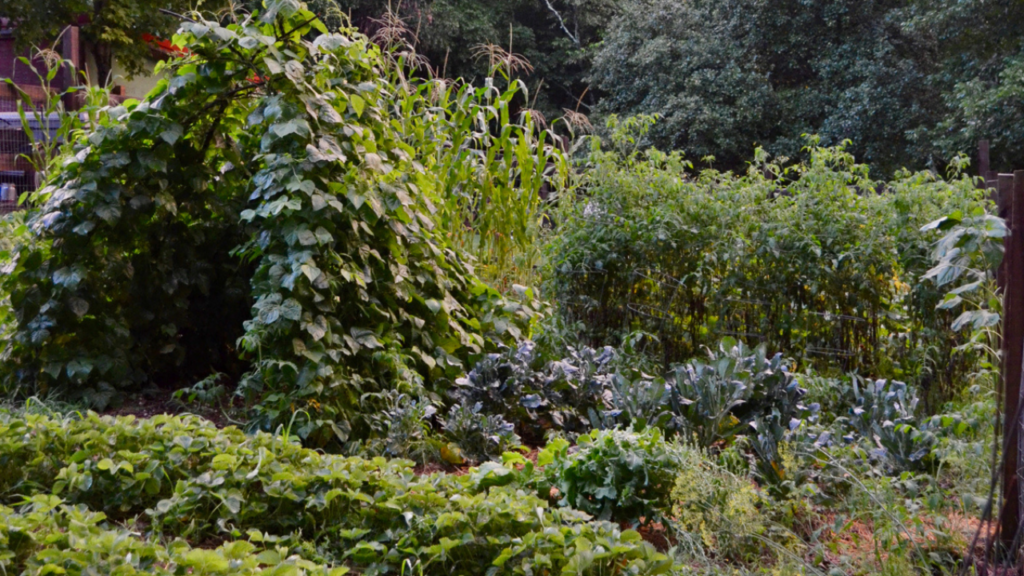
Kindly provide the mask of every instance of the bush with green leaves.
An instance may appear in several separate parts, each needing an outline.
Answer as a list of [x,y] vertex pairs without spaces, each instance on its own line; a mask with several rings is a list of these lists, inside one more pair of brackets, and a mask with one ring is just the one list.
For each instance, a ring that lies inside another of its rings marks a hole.
[[954,172],[948,180],[929,173],[901,173],[885,184],[869,178],[868,169],[842,148],[809,147],[809,162],[786,168],[760,151],[746,174],[694,171],[681,156],[652,149],[640,154],[631,143],[642,136],[643,122],[613,136],[614,153],[595,148],[582,180],[586,194],[565,198],[558,213],[559,229],[548,241],[547,288],[568,325],[581,324],[581,339],[590,346],[616,345],[638,329],[657,337],[648,351],[667,370],[675,362],[687,361],[730,334],[760,341],[823,373],[857,371],[914,382],[928,380],[935,407],[958,394],[964,375],[972,369],[972,358],[950,355],[964,339],[950,328],[950,312],[936,308],[944,292],[921,280],[932,267],[933,233],[920,229],[929,222],[959,210],[965,215],[988,206],[989,199],[966,174]]
[[[481,569],[503,574],[564,570],[584,574],[604,574],[613,569],[625,574],[658,574],[670,568],[672,562],[641,540],[639,535],[605,522],[592,522],[577,510],[548,508],[548,503],[513,484],[519,476],[496,462],[462,475],[415,475],[409,461],[338,457],[302,447],[295,441],[260,433],[249,436],[234,428],[220,429],[197,417],[111,418],[88,413],[77,419],[0,413],[0,505],[21,505],[26,497],[41,496],[57,514],[97,513],[78,530],[104,520],[134,526],[136,534],[119,533],[132,541],[110,549],[128,552],[139,545],[138,563],[174,555],[175,542],[164,552],[151,544],[165,537],[178,537],[201,543],[215,537],[229,542],[202,558],[220,566],[220,555],[239,552],[240,569],[254,562],[271,567],[283,558],[347,567],[368,575],[411,570],[421,574],[478,573]],[[93,547],[83,540],[62,549],[61,539],[33,541],[28,533],[17,537],[25,552],[13,561],[22,563],[69,554],[79,562],[124,563],[131,560],[106,558],[103,547]],[[119,536],[108,525],[100,523],[95,542]],[[247,560],[254,547],[231,542],[246,540],[272,551]],[[275,552],[274,539],[300,546],[299,550]],[[17,529],[23,521],[14,517],[7,525]],[[34,513],[31,506],[20,512],[22,516]]]
[[364,394],[388,390],[416,394],[459,375],[470,360],[523,332],[531,309],[504,300],[475,276],[472,265],[435,232],[432,198],[450,183],[402,128],[402,84],[391,84],[391,64],[368,39],[355,33],[327,34],[322,24],[292,1],[274,1],[263,14],[224,24],[203,19],[184,23],[176,39],[189,53],[163,66],[165,77],[145,100],[107,109],[92,132],[78,137],[61,169],[39,194],[41,204],[28,223],[38,243],[20,248],[4,280],[19,326],[6,348],[5,390],[57,391],[101,407],[147,385],[197,381],[211,368],[242,378],[241,390],[254,402],[254,426],[266,429],[292,422],[294,430],[313,444],[343,443],[371,432],[357,409]]
[[668,511],[668,498],[672,488],[672,484],[681,464],[679,446],[667,440],[658,428],[651,427],[640,431],[629,429],[598,430],[580,436],[573,450],[564,439],[555,439],[539,454],[537,464],[544,467],[545,479],[558,491],[559,505],[578,509],[603,519],[636,524],[658,520]]

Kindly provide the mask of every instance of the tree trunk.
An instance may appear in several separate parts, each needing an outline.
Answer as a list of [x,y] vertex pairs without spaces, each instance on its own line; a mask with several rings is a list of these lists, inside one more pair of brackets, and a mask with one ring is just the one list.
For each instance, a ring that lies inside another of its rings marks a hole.
[[[92,42],[93,53],[97,69],[97,84],[102,87],[107,87],[111,80],[111,73],[113,65],[113,50],[109,43],[99,40]],[[99,26],[102,21],[101,16],[106,4],[106,0],[95,0],[93,7],[93,13],[91,21],[92,26]],[[98,36],[100,30],[96,30]]]
[[112,50],[109,44],[102,42],[93,43],[93,47],[92,51],[95,59],[97,74],[96,83],[102,87],[107,87],[111,80],[111,76],[113,65],[113,61]]

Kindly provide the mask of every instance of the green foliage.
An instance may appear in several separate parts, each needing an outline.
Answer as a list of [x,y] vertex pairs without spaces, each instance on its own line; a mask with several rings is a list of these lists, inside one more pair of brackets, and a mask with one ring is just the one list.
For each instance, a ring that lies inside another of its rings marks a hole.
[[[533,71],[524,71],[516,75],[536,88],[535,97],[520,104],[540,111],[551,120],[565,109],[575,110],[579,100],[587,95],[589,62],[595,45],[599,42],[611,17],[618,12],[619,0],[512,0],[496,4],[485,0],[435,0],[397,3],[386,0],[336,0],[343,12],[352,14],[353,23],[370,35],[385,41],[399,32],[405,42],[414,43],[416,52],[436,74],[449,78],[461,78],[478,83],[491,72],[490,63],[479,48],[486,45],[496,45],[523,56],[533,64]],[[597,100],[592,95],[584,100],[589,104]]]
[[952,110],[942,121],[935,131],[927,133],[925,137],[937,137],[940,150],[947,154],[955,150],[972,150],[979,140],[989,140],[993,170],[1018,168],[1018,161],[1014,155],[1024,148],[1024,140],[1020,135],[1024,129],[1020,119],[1024,114],[1024,54],[1019,47],[1015,53],[1008,54],[1001,60],[996,70],[982,72],[977,76],[967,76],[946,92],[946,99]]
[[527,111],[517,114],[517,101],[530,96],[523,82],[511,81],[508,90],[500,91],[491,83],[482,87],[436,79],[422,82],[403,92],[395,105],[406,139],[419,153],[418,158],[438,180],[429,189],[438,234],[462,253],[474,256],[481,276],[504,293],[512,294],[530,304],[537,296],[526,286],[535,284],[541,257],[539,240],[542,230],[543,210],[542,189],[552,198],[564,187],[568,169],[551,133]]
[[720,343],[717,353],[710,354],[706,360],[696,359],[685,365],[676,367],[672,390],[680,427],[684,435],[693,436],[699,445],[706,448],[744,432],[751,423],[761,419],[770,419],[790,426],[791,421],[806,417],[816,410],[818,406],[805,407],[800,400],[806,391],[801,389],[782,361],[781,353],[767,359],[764,346],[752,351],[741,343],[728,339]]
[[[215,536],[229,540],[222,547],[202,553],[202,559],[219,566],[227,554],[239,554],[239,569],[251,568],[253,562],[269,567],[283,561],[346,565],[361,573],[378,574],[407,570],[420,574],[478,573],[519,574],[544,569],[594,575],[622,569],[624,574],[658,574],[668,569],[672,563],[640,540],[639,535],[602,522],[589,522],[578,511],[548,509],[545,502],[510,485],[515,475],[497,463],[462,476],[415,476],[408,461],[333,457],[263,433],[247,436],[232,428],[220,430],[197,418],[160,416],[147,420],[101,418],[90,413],[79,419],[0,415],[0,442],[5,456],[0,465],[0,503],[21,503],[24,496],[43,498],[55,519],[36,519],[32,505],[7,523],[9,533],[34,522],[59,532],[60,524],[82,518],[81,530],[95,530],[97,542],[118,536],[129,541],[111,549],[124,551],[120,558],[109,558],[103,548],[82,540],[63,549],[59,540],[29,537],[16,562],[32,562],[68,554],[82,562],[126,563],[126,553],[137,547],[138,571],[158,571],[156,559],[169,557],[180,565],[201,559],[179,540],[164,549],[152,543],[163,534],[204,541]],[[113,522],[139,517],[145,527],[145,536],[108,529],[99,513]],[[225,568],[207,568],[208,573],[221,574]],[[251,558],[257,547],[269,550]],[[302,549],[289,552],[288,547],[299,543]],[[87,506],[91,516],[75,506]]]
[[515,424],[522,433],[535,440],[541,440],[547,430],[559,430],[578,434],[597,426],[602,419],[601,414],[605,407],[603,398],[620,363],[617,352],[609,347],[599,350],[588,348],[566,350],[568,355],[560,360],[545,362],[536,345],[530,341],[524,341],[515,348],[508,348],[499,353],[488,354],[464,377],[457,380],[450,394],[458,401],[466,405],[480,404],[486,414],[499,414]]
[[[71,25],[80,25],[82,38],[94,56],[98,75],[93,81],[105,86],[108,82],[115,60],[123,66],[129,74],[137,74],[143,71],[151,48],[142,35],[149,34],[159,37],[169,37],[181,22],[176,18],[160,11],[161,8],[184,14],[197,4],[187,0],[70,0],[45,0],[41,2],[26,0],[14,0],[5,3],[2,14],[18,24],[16,38],[19,46],[42,45],[58,37],[65,27]],[[207,9],[219,7],[226,3],[215,1],[202,6]]]
[[681,464],[678,446],[666,441],[658,428],[648,428],[637,433],[631,429],[595,431],[579,436],[576,451],[570,452],[567,442],[559,439],[551,442],[538,457],[538,466],[544,466],[545,477],[558,491],[560,506],[569,506],[597,516],[603,520],[613,519],[622,522],[651,522],[661,517],[668,508],[668,499],[673,480]]
[[513,424],[506,421],[501,415],[483,412],[481,403],[470,404],[460,403],[452,406],[442,424],[442,428],[447,437],[456,445],[460,447],[460,456],[464,456],[473,462],[481,462],[498,456],[519,446],[520,440]]
[[872,457],[883,461],[894,471],[927,469],[931,462],[932,451],[938,440],[928,426],[922,426],[915,417],[918,401],[915,391],[902,382],[879,380],[865,382],[854,378],[853,391],[857,403],[851,410],[849,422],[868,443]]
[[931,280],[939,289],[960,282],[966,282],[949,290],[938,307],[945,309],[955,309],[962,306],[969,307],[952,324],[953,331],[969,327],[976,331],[991,328],[999,324],[1001,312],[1001,300],[995,296],[993,272],[1003,260],[1004,240],[1009,232],[1004,221],[996,216],[989,215],[979,208],[966,217],[959,211],[949,216],[937,220],[923,227],[923,231],[938,230],[946,233],[936,244],[932,256],[935,266],[925,274],[924,279]]
[[437,412],[437,408],[425,399],[417,398],[392,391],[377,395],[370,395],[375,411],[368,411],[369,424],[375,433],[363,444],[364,451],[372,455],[393,458],[405,458],[420,463],[435,460],[440,448],[432,436],[431,419]]
[[199,575],[230,575],[281,574],[339,576],[349,572],[349,568],[324,566],[291,554],[292,546],[254,531],[249,534],[250,541],[238,540],[223,544],[214,549],[194,547],[179,539],[165,545],[145,539],[127,529],[108,526],[106,515],[89,511],[83,507],[66,505],[57,496],[41,494],[30,497],[18,510],[0,505],[0,550],[0,567],[8,573],[24,574],[57,573],[75,575],[99,573],[128,575],[147,574],[174,575],[182,572]]
[[440,173],[392,117],[400,88],[389,83],[392,68],[365,36],[328,35],[311,14],[286,2],[272,4],[266,15],[224,25],[205,20],[184,24],[176,41],[189,47],[190,57],[169,62],[166,77],[145,101],[107,110],[93,132],[75,141],[74,155],[40,194],[44,202],[29,224],[41,246],[20,248],[12,272],[5,280],[20,326],[9,346],[8,386],[59,390],[101,406],[120,398],[120,391],[163,382],[197,381],[211,368],[237,377],[251,367],[238,362],[236,345],[254,361],[241,389],[256,403],[254,425],[265,429],[292,421],[299,435],[319,445],[365,436],[370,428],[358,412],[363,395],[388,389],[421,395],[423,385],[458,376],[464,363],[500,341],[521,334],[532,309],[504,301],[474,275],[471,265],[436,234],[431,201],[455,175]]
[[954,383],[970,368],[970,357],[949,362],[950,351],[962,343],[950,328],[948,312],[934,309],[944,294],[929,283],[919,282],[931,267],[932,233],[918,230],[928,222],[958,210],[968,213],[987,204],[983,194],[967,176],[944,180],[927,173],[900,173],[883,195],[869,192],[884,186],[867,178],[867,169],[841,148],[810,148],[811,162],[788,170],[768,161],[763,152],[747,175],[737,176],[706,170],[694,176],[679,155],[595,152],[583,184],[588,194],[562,203],[559,232],[548,244],[548,293],[559,302],[567,324],[582,323],[581,335],[589,345],[613,345],[638,329],[657,337],[647,351],[664,366],[694,357],[726,335],[739,334],[791,355],[796,361],[822,370],[848,370],[929,382],[939,403],[957,394]]
[[711,462],[701,450],[696,448],[682,448],[682,461],[671,492],[671,511],[672,525],[678,532],[682,545],[718,555],[722,560],[740,563],[751,561],[764,553],[764,544],[758,539],[766,533],[766,522],[760,507],[762,498],[754,483],[742,476],[737,476]]
[[[22,131],[29,142],[30,152],[19,155],[30,163],[39,181],[46,180],[60,165],[69,142],[81,132],[87,124],[95,121],[100,108],[108,104],[109,92],[102,88],[73,85],[62,87],[65,75],[73,82],[81,81],[88,84],[84,72],[76,69],[72,61],[61,58],[54,50],[35,47],[31,51],[31,58],[18,57],[14,65],[22,64],[36,76],[38,86],[45,94],[43,101],[35,100],[11,78],[4,78],[4,82],[18,95],[17,109]],[[80,95],[82,103],[81,108],[72,113],[67,110],[65,103]],[[51,125],[54,118],[59,119],[59,124],[51,133]],[[20,200],[22,204],[29,196],[24,194]]]
[[909,138],[908,131],[935,120],[938,97],[926,82],[936,60],[925,37],[897,24],[901,19],[903,2],[850,3],[832,0],[805,2],[791,0],[714,2],[710,1],[640,0],[624,2],[596,55],[591,73],[594,84],[608,95],[598,104],[601,111],[626,115],[655,112],[663,118],[646,141],[662,149],[679,149],[692,158],[711,156],[728,168],[740,168],[756,144],[775,154],[793,157],[801,152],[803,133],[819,133],[827,145],[837,145],[848,138],[855,142],[854,152],[880,173],[889,174],[904,165],[923,166],[928,159]]

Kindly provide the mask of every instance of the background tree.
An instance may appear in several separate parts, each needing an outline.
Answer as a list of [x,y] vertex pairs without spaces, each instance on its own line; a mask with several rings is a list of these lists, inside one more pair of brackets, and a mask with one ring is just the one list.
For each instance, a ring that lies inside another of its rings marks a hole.
[[66,26],[74,24],[81,26],[81,35],[95,59],[98,75],[95,81],[105,86],[109,82],[115,60],[121,64],[130,76],[144,71],[145,58],[150,52],[150,46],[143,38],[144,33],[164,38],[171,36],[180,24],[180,20],[159,11],[160,7],[182,13],[196,7],[203,9],[216,9],[225,3],[216,1],[208,2],[189,0],[8,0],[0,10],[15,23],[17,31],[16,38],[21,47],[45,43],[57,37]]
[[588,76],[593,48],[600,40],[607,24],[618,12],[619,0],[510,0],[503,2],[482,0],[336,0],[342,12],[351,14],[353,24],[372,37],[384,24],[382,16],[392,10],[409,30],[409,39],[438,75],[478,82],[488,73],[488,63],[476,55],[477,46],[492,44],[522,55],[533,64],[533,71],[521,76],[531,90],[529,105],[540,110],[548,118],[561,114],[564,108],[576,110],[578,105],[585,111],[598,100],[598,94],[589,89]]
[[1024,3],[1020,0],[930,0],[914,5],[906,24],[921,34],[931,35],[940,55],[940,66],[931,79],[934,87],[942,92],[945,106],[933,125],[921,129],[916,137],[922,142],[932,142],[936,152],[946,158],[961,150],[973,150],[980,139],[988,139],[992,142],[992,169],[1010,170],[1024,166],[1024,37],[1020,32],[1024,27]]
[[851,138],[854,152],[878,170],[889,172],[902,165],[919,165],[925,160],[910,138],[910,131],[928,120],[941,101],[926,81],[937,60],[929,40],[901,26],[901,1],[850,2],[834,0],[787,0],[710,2],[705,0],[630,0],[609,28],[608,36],[595,57],[592,77],[595,85],[607,94],[599,110],[619,114],[660,113],[664,120],[650,132],[650,142],[663,148],[680,148],[692,156],[714,155],[725,167],[737,167],[759,143],[775,154],[795,156],[804,144],[803,133],[818,133],[829,146]]

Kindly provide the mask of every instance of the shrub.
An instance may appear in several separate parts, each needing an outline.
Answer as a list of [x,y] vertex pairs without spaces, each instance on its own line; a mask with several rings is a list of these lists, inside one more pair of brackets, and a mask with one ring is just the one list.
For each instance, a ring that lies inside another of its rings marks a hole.
[[[414,113],[395,104],[403,87],[390,85],[388,62],[368,39],[351,31],[334,36],[296,2],[271,2],[266,13],[223,25],[213,21],[186,22],[177,39],[187,46],[189,57],[169,61],[165,78],[145,100],[108,109],[91,132],[73,141],[71,157],[39,193],[41,205],[28,224],[38,241],[21,247],[4,281],[19,327],[7,345],[6,390],[57,391],[101,407],[148,384],[194,382],[210,367],[244,379],[242,389],[255,405],[254,425],[266,429],[292,422],[297,433],[314,445],[338,444],[371,432],[358,410],[363,394],[388,390],[415,393],[458,375],[473,358],[521,334],[531,310],[506,301],[476,277],[469,262],[433,230],[431,198],[447,180],[427,172],[434,166],[391,114]],[[518,149],[524,160],[532,148],[523,141]],[[239,348],[253,364],[238,364]]]
[[931,373],[929,367],[947,365],[951,352],[962,340],[949,328],[951,313],[935,308],[944,295],[929,283],[919,282],[931,267],[932,233],[919,229],[926,223],[960,209],[965,215],[988,201],[966,174],[945,181],[929,173],[903,174],[884,184],[868,179],[867,169],[841,148],[810,148],[810,161],[784,170],[759,152],[748,174],[737,175],[706,170],[694,175],[684,158],[653,150],[640,154],[594,152],[589,159],[592,167],[585,175],[586,195],[566,197],[561,207],[559,233],[548,242],[548,289],[568,324],[582,323],[581,337],[591,346],[615,345],[637,329],[653,334],[658,342],[649,351],[667,370],[672,363],[689,360],[727,335],[742,334],[822,371],[851,370],[908,380],[931,377],[949,399],[970,363]]
[[543,466],[546,478],[558,491],[560,505],[573,507],[606,520],[611,519],[629,523],[649,522],[661,517],[667,509],[668,499],[674,477],[680,465],[679,447],[666,441],[658,428],[648,428],[639,432],[629,429],[596,431],[579,436],[577,450],[570,452],[568,443],[560,439],[553,440],[538,457],[538,465]]
[[[499,574],[567,570],[594,575],[621,569],[627,574],[655,574],[672,565],[636,534],[603,522],[590,522],[574,509],[549,509],[546,502],[511,485],[515,475],[497,463],[465,475],[415,476],[409,462],[329,456],[263,432],[249,437],[232,428],[221,430],[198,418],[160,416],[145,420],[101,418],[91,412],[80,419],[57,419],[34,415],[0,415],[0,504],[23,501],[26,496],[43,495],[54,505],[83,506],[116,522],[138,518],[154,538],[169,534],[200,542],[213,538],[281,538],[298,535],[324,558],[334,558],[361,573],[376,574],[412,569],[421,574],[478,573],[483,566]],[[59,545],[40,541],[41,555],[62,555]],[[81,541],[87,563],[97,551]],[[161,554],[159,550],[146,552],[139,561]],[[118,549],[128,553],[134,544],[125,544]]]

